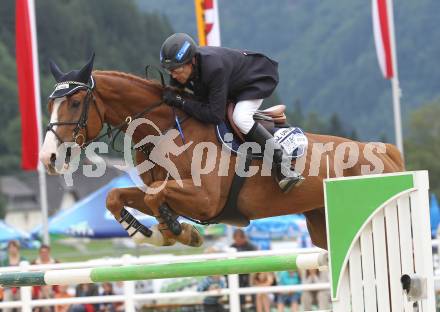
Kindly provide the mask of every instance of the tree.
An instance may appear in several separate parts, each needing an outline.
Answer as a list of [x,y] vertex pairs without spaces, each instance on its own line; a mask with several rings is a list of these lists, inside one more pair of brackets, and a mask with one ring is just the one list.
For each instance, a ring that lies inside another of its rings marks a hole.
[[429,170],[430,182],[430,189],[440,197],[440,164],[439,160],[440,150],[440,99],[438,100],[423,106],[411,114],[409,127],[410,131],[405,141],[406,163],[409,170]]
[[340,119],[336,113],[333,113],[330,118],[328,124],[328,128],[327,133],[331,135],[346,137],[347,135],[344,130],[341,122]]

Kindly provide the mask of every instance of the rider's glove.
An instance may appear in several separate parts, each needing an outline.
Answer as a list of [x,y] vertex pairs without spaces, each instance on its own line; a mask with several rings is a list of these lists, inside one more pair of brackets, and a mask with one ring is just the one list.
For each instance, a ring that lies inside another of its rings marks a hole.
[[167,104],[173,107],[180,108],[178,109],[183,109],[183,107],[185,103],[185,101],[179,94],[172,90],[168,88],[165,88],[163,92],[162,100]]

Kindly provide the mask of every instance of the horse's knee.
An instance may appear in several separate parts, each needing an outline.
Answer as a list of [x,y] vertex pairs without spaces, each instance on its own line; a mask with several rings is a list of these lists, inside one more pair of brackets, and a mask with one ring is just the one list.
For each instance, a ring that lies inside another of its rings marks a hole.
[[116,188],[112,189],[111,189],[107,196],[106,201],[106,206],[109,211],[113,214],[118,214],[121,210],[123,208],[123,204],[120,197],[120,191]]

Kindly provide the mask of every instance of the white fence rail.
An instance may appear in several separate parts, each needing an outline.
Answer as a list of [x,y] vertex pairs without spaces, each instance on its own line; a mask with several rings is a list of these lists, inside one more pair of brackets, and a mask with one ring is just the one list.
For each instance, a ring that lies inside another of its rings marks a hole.
[[[325,290],[329,289],[329,283],[304,284],[285,286],[255,287],[239,288],[238,275],[228,275],[228,288],[203,292],[187,291],[160,293],[135,293],[135,281],[124,281],[124,291],[123,295],[98,296],[32,300],[31,287],[21,287],[21,301],[0,302],[0,309],[7,308],[21,308],[23,312],[31,312],[34,307],[59,305],[68,304],[90,304],[120,302],[124,302],[126,312],[132,312],[136,311],[136,304],[155,300],[189,298],[202,298],[206,296],[229,296],[229,301],[230,311],[236,312],[240,311],[239,296],[242,295],[264,293],[281,293],[299,291],[308,291]],[[63,270],[82,268],[88,268],[113,265],[168,263],[186,262],[191,261],[227,258],[238,258],[254,256],[283,255],[313,253],[323,251],[318,248],[303,248],[293,250],[236,252],[233,248],[224,253],[217,253],[185,256],[163,255],[134,257],[127,255],[117,259],[101,259],[82,262],[64,263],[45,265],[30,265],[24,261],[20,266],[12,267],[0,267],[0,273],[6,272],[27,271],[42,271],[58,269]],[[440,240],[432,240],[433,246],[439,246]],[[440,281],[440,275],[437,275],[434,279]],[[438,261],[434,264],[439,266]],[[438,253],[435,254],[439,260]]]
[[[119,302],[124,302],[126,312],[134,312],[136,304],[155,300],[166,299],[191,298],[202,298],[206,296],[229,296],[229,301],[230,311],[240,311],[240,303],[239,296],[247,294],[268,293],[279,293],[296,291],[317,290],[322,290],[329,289],[329,283],[315,284],[306,284],[286,286],[256,287],[239,288],[238,275],[228,275],[228,289],[223,289],[203,292],[189,291],[161,293],[153,293],[135,294],[135,281],[124,281],[124,295],[95,296],[57,299],[44,299],[32,300],[31,287],[20,287],[21,297],[21,301],[0,302],[0,309],[5,308],[15,308],[20,307],[23,312],[31,312],[33,307],[69,304],[89,304]],[[228,258],[239,258],[257,256],[281,255],[315,253],[323,250],[317,248],[305,248],[293,250],[236,252],[235,249],[230,249],[224,253],[218,253],[183,256],[166,255],[134,257],[127,255],[117,259],[106,259],[92,260],[83,262],[65,263],[42,265],[30,265],[26,262],[21,263],[20,266],[0,268],[0,273],[6,272],[29,271],[64,270],[82,268],[90,268],[104,266],[112,266],[132,264],[175,263],[179,263],[191,261]]]

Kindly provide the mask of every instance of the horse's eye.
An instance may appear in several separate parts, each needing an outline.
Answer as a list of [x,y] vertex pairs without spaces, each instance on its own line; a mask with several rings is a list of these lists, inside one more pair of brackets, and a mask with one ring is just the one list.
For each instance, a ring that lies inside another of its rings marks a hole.
[[71,102],[72,107],[74,108],[78,108],[80,105],[80,101],[75,100]]

